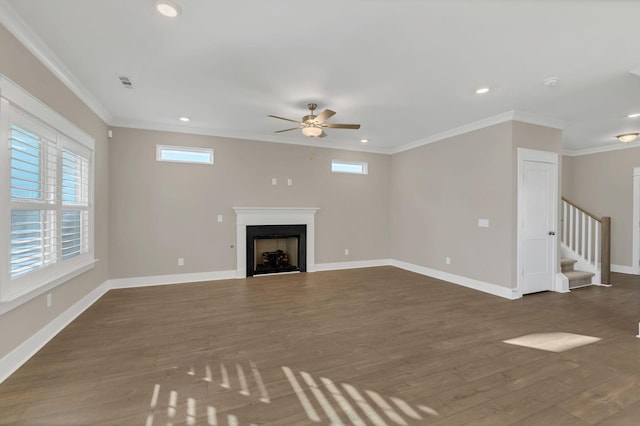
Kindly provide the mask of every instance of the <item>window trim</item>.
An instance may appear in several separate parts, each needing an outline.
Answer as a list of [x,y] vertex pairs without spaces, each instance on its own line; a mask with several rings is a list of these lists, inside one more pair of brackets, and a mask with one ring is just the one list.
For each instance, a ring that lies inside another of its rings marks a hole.
[[[194,147],[186,146],[181,146],[161,145],[157,144],[156,147],[156,160],[162,162],[169,162],[191,164],[195,164],[214,165],[214,152],[213,148]],[[167,150],[178,151],[186,153],[196,153],[201,154],[203,153],[210,154],[210,160],[207,162],[196,161],[178,160],[171,160],[162,158],[162,154],[163,150]]]
[[[368,175],[368,162],[349,161],[337,160],[331,160],[331,172],[334,173],[348,174],[363,175]],[[355,172],[338,170],[334,170],[334,165],[338,165],[357,166],[362,166],[362,172]]]
[[95,264],[95,224],[94,203],[95,139],[58,113],[0,73],[0,140],[8,141],[11,134],[11,116],[15,114],[24,116],[56,134],[58,142],[63,146],[69,141],[81,150],[87,150],[89,163],[89,173],[88,180],[89,186],[88,209],[89,222],[88,233],[88,252],[69,259],[58,259],[53,266],[11,280],[10,262],[11,214],[12,206],[10,184],[11,155],[8,149],[0,149],[0,198],[3,206],[0,210],[0,315],[46,292],[76,276],[93,268]]

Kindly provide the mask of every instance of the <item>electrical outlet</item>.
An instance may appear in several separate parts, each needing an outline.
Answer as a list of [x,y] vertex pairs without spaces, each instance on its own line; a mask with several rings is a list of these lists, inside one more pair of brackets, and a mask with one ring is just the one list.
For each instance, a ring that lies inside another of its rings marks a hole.
[[345,251],[344,252],[347,257],[349,254],[349,249],[345,249]]
[[48,308],[52,307],[53,303],[52,298],[52,293],[48,293],[50,294],[47,294],[46,299],[47,308]]
[[272,185],[275,185],[273,186],[277,185],[277,178],[273,177],[275,178],[272,178]]
[[451,263],[451,258],[449,257],[445,257],[445,263],[448,265],[452,264]]
[[287,186],[292,186],[293,184],[293,183],[292,179],[288,179],[287,184],[289,185]]
[[217,221],[219,222],[223,222],[223,215],[217,215]]
[[178,258],[178,266],[184,266],[184,258]]

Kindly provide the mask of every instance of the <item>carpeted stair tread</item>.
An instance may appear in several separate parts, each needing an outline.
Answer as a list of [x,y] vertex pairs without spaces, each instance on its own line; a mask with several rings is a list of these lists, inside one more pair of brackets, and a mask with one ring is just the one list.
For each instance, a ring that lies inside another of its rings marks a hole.
[[574,271],[564,272],[563,274],[569,278],[569,280],[575,279],[590,278],[594,276],[595,274],[590,272],[575,270]]
[[563,273],[570,272],[574,270],[574,265],[576,264],[577,260],[568,258],[562,258],[561,261],[561,272]]

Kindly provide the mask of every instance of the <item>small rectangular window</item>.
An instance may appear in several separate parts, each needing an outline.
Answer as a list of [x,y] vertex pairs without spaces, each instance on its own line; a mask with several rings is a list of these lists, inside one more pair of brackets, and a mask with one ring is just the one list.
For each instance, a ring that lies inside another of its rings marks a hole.
[[157,145],[156,150],[156,158],[158,161],[190,163],[203,164],[214,164],[214,154],[213,149],[207,148],[186,147],[170,146]]
[[368,174],[368,163],[364,162],[349,162],[343,161],[333,160],[331,165],[331,169],[333,173],[340,173],[363,174]]

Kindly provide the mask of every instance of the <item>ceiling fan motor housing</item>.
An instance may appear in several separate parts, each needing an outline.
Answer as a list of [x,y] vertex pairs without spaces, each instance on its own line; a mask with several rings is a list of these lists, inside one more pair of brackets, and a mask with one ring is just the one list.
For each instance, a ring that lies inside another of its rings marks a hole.
[[303,123],[308,125],[315,124],[315,119],[317,116],[312,114],[311,115],[307,115],[303,117],[302,121]]

